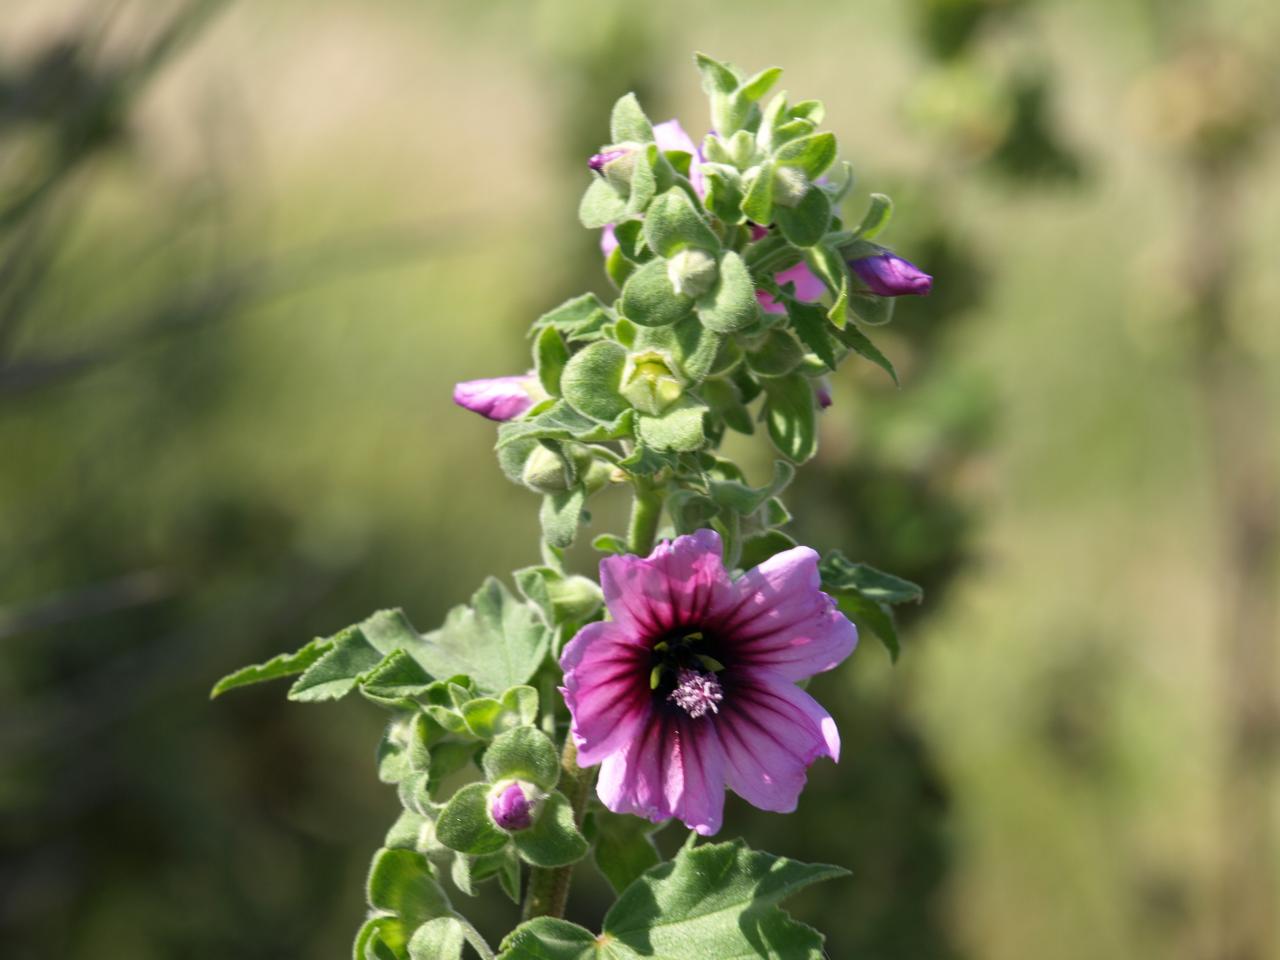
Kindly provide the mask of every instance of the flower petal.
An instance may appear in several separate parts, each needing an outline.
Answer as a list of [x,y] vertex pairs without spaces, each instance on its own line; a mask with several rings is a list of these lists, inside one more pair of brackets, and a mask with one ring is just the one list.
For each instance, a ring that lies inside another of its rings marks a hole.
[[701,835],[715,834],[722,825],[726,760],[711,718],[693,719],[656,705],[651,708],[640,733],[625,748],[607,757],[601,765],[597,789],[601,801],[613,812],[637,814],[657,823],[675,816]]
[[733,586],[737,596],[732,607],[721,612],[722,622],[717,631],[733,649],[734,662],[743,666],[769,668],[793,682],[833,668],[851,654],[857,643],[857,628],[838,611],[833,600],[821,591],[816,552],[807,547],[798,547],[776,554],[738,579]]
[[757,670],[733,677],[721,712],[717,718],[717,730],[726,757],[725,774],[730,789],[760,809],[782,812],[794,811],[807,778],[806,768],[820,755],[838,759],[841,741],[831,716],[814,699],[777,672]]
[[578,762],[584,766],[595,765],[637,735],[637,728],[647,714],[653,699],[649,685],[649,649],[616,622],[596,622],[583,627],[566,646],[560,660],[565,673],[562,691],[572,717],[571,734],[578,749]]
[[710,611],[733,604],[734,587],[723,567],[721,541],[717,533],[706,529],[658,545],[647,559],[625,554],[601,560],[600,575],[606,603],[613,619],[634,635],[652,640],[676,626],[700,624]]
[[534,404],[537,387],[537,378],[531,375],[522,375],[464,381],[455,385],[453,399],[456,404],[492,420],[501,421],[510,420],[522,414]]
[[[794,283],[794,295],[797,300],[806,301],[814,301],[820,299],[826,291],[825,285],[803,260],[792,267],[775,274],[774,279],[779,285]],[[765,291],[756,291],[756,297],[763,310],[769,313],[782,314],[786,312],[785,306]]]
[[655,142],[662,151],[681,151],[691,154],[689,177],[690,183],[700,198],[706,195],[705,181],[700,168],[702,157],[700,151],[676,118],[667,121],[654,125]]

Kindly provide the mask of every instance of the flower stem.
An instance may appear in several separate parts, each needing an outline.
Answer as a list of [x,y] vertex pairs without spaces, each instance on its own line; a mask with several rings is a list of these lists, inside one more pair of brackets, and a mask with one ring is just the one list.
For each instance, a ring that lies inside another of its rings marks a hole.
[[[556,868],[534,868],[531,872],[523,913],[524,921],[540,916],[564,917],[574,866],[570,864]],[[570,801],[576,825],[581,827],[594,776],[594,770],[583,770],[576,765],[577,751],[572,739],[568,736],[562,755],[562,777],[560,788]]]
[[634,482],[635,492],[630,518],[627,541],[629,552],[642,556],[647,555],[652,551],[662,510],[663,500],[661,493],[645,480],[637,478]]

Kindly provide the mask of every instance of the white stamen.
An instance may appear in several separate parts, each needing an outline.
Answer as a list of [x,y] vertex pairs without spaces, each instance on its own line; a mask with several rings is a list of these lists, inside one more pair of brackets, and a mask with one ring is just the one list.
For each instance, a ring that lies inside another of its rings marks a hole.
[[718,705],[723,699],[723,692],[720,682],[713,674],[704,674],[682,667],[677,674],[677,687],[669,694],[668,699],[683,709],[693,718],[700,718],[709,712],[718,714]]

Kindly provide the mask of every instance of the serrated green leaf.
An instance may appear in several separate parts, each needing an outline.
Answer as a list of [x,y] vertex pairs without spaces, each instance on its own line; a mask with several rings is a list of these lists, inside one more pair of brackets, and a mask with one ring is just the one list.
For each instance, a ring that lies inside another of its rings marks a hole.
[[512,835],[514,846],[523,860],[535,866],[546,867],[556,867],[571,864],[583,858],[588,851],[588,843],[576,826],[572,806],[560,792],[552,792],[546,799],[537,819],[529,829],[517,832]]
[[485,783],[470,783],[459,789],[441,811],[436,824],[436,834],[441,843],[457,852],[473,856],[498,852],[506,846],[509,839],[508,835],[494,824],[487,810],[489,785]]
[[833,590],[855,589],[874,600],[891,604],[919,602],[923,599],[923,591],[920,585],[877,569],[865,563],[849,561],[839,550],[833,550],[821,561],[820,568],[824,589]]
[[332,648],[334,638],[316,638],[294,653],[280,654],[265,663],[246,666],[224,677],[215,684],[210,694],[211,699],[236,688],[302,673]]
[[628,409],[629,405],[619,392],[627,355],[623,347],[611,341],[601,340],[588,345],[568,360],[559,381],[565,399],[577,412],[602,422],[611,422]]
[[628,279],[622,291],[621,304],[622,314],[629,320],[641,326],[660,326],[677,322],[690,314],[694,306],[694,298],[676,292],[668,276],[666,264],[663,260],[654,260],[639,267]]
[[835,370],[837,363],[834,348],[828,326],[827,310],[821,306],[793,300],[786,304],[787,313],[793,330],[806,347],[819,357],[829,370]]
[[352,691],[363,675],[377,667],[383,661],[383,655],[371,646],[363,633],[358,629],[350,629],[336,636],[332,648],[305,670],[288,692],[288,699],[303,702],[316,702],[341,698]]
[[896,371],[889,360],[874,344],[870,339],[853,325],[849,324],[842,329],[837,329],[835,336],[846,346],[861,356],[878,365],[890,375],[895,384],[899,383]]
[[701,323],[711,330],[721,333],[731,333],[744,329],[759,319],[760,313],[753,280],[742,258],[736,252],[730,251],[721,256],[717,280],[711,290],[697,301],[696,310]]
[[490,577],[475,594],[470,605],[455,607],[448,615],[442,627],[428,635],[420,658],[429,672],[438,677],[467,674],[482,692],[498,693],[530,680],[546,655],[551,635],[535,608],[514,598],[500,581]]
[[589,293],[568,300],[539,317],[533,324],[533,330],[537,332],[548,327],[554,328],[570,341],[593,337],[612,319],[611,313],[595,294]]
[[422,694],[433,681],[417,660],[403,650],[396,650],[387,656],[372,670],[360,679],[359,688],[361,694],[380,705],[408,707],[412,705],[412,698]]
[[521,726],[508,731],[498,736],[486,751],[482,763],[486,775],[490,783],[505,779],[517,779],[533,783],[545,790],[552,790],[559,780],[560,772],[559,756],[554,744],[541,730],[531,726]]

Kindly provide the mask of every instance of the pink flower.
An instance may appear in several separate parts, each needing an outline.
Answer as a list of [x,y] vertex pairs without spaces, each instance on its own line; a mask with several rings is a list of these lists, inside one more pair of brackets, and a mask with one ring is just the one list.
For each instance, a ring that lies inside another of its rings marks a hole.
[[572,716],[571,731],[582,766],[601,765],[597,791],[609,810],[641,815],[655,821],[676,817],[703,835],[715,834],[722,822],[725,786],[762,810],[794,811],[810,765],[819,755],[838,759],[840,741],[833,719],[796,682],[840,664],[856,647],[857,631],[821,590],[815,551],[801,546],[776,555],[733,582],[723,566],[719,535],[702,530],[659,545],[648,558],[617,556],[601,561],[601,580],[611,620],[586,625],[567,645],[560,661],[565,673],[563,692]]
[[933,278],[908,261],[884,249],[880,254],[849,261],[849,265],[873,293],[883,297],[892,297],[904,295],[926,295],[930,292]]
[[661,151],[681,151],[691,155],[689,174],[690,183],[699,197],[705,197],[706,191],[705,180],[701,171],[702,154],[676,118],[654,125],[655,141]]
[[524,789],[519,782],[512,782],[490,800],[490,814],[497,825],[508,832],[514,832],[528,829],[533,823],[533,809]]
[[[819,299],[826,291],[825,285],[812,271],[805,262],[801,262],[774,275],[774,279],[780,286],[790,282],[795,285],[794,298],[803,301],[813,301]],[[765,291],[757,290],[756,295],[758,301],[765,312],[779,314],[785,313],[785,306]]]
[[460,382],[454,388],[453,399],[456,404],[492,420],[505,421],[518,417],[533,405],[541,392],[537,377],[532,374],[509,376]]

